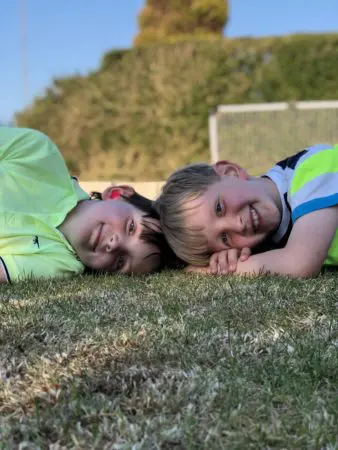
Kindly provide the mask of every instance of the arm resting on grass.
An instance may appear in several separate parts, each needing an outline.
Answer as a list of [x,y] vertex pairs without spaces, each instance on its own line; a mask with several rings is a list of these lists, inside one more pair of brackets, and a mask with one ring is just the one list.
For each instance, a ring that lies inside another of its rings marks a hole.
[[250,274],[255,275],[268,272],[274,274],[288,275],[297,278],[304,278],[314,276],[318,274],[324,262],[333,239],[338,227],[338,206],[317,210],[301,217],[296,222],[291,233],[286,248],[270,251],[252,256],[245,262],[238,261],[236,274]]

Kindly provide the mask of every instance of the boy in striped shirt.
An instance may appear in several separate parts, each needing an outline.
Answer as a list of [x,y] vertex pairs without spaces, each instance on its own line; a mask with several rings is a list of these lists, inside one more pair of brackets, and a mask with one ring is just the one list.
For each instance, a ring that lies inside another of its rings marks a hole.
[[[155,206],[161,217],[161,226],[170,245],[177,255],[189,264],[189,271],[208,273],[227,273],[250,274],[271,273],[303,278],[317,275],[323,265],[338,265],[338,146],[314,145],[278,163],[261,177],[250,177],[245,169],[234,163],[221,161],[212,166],[205,164],[194,164],[177,171],[169,177]],[[248,249],[256,253],[251,256]]]

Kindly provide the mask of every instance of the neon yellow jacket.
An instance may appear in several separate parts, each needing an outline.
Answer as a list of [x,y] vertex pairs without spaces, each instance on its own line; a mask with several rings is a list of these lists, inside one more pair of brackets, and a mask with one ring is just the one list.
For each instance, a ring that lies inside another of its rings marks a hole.
[[70,177],[64,161],[57,147],[47,136],[35,130],[4,127],[0,128],[0,255],[10,281],[28,278],[64,277],[83,272],[84,266],[78,259],[74,250],[57,227],[64,221],[66,216],[75,206],[78,202],[89,198],[87,194],[78,186],[77,182]]

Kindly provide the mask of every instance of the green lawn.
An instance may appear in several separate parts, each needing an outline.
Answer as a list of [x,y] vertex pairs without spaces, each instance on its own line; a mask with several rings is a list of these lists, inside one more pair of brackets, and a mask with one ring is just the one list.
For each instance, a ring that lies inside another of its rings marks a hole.
[[172,449],[338,449],[338,272],[330,271],[313,280],[300,281],[271,277],[252,279],[229,277],[207,277],[171,272],[141,278],[115,277],[87,277],[61,282],[25,283],[0,287],[0,449],[7,449]]

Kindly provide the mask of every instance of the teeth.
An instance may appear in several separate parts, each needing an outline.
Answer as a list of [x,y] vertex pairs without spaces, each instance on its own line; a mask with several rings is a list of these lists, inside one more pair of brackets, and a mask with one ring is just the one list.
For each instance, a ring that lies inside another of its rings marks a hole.
[[250,211],[253,224],[254,230],[255,231],[257,231],[259,224],[259,219],[257,214],[255,210],[251,207],[250,206]]

